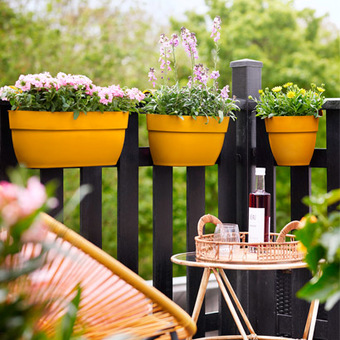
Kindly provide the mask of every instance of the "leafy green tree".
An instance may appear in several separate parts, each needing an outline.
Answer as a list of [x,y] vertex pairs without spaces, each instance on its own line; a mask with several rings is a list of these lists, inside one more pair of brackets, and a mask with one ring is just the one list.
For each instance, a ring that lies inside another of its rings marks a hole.
[[113,5],[111,1],[101,1],[99,5],[95,7],[91,6],[91,1],[86,0],[78,1],[55,0],[41,1],[0,0],[1,19],[0,28],[0,71],[0,86],[13,84],[20,74],[37,73],[48,71],[53,74],[60,72],[86,75],[99,85],[118,84],[124,86],[145,88],[147,84],[148,65],[153,59],[157,62],[157,50],[153,48],[157,41],[159,32],[151,26],[151,16],[137,6],[132,7],[127,11]]
[[197,34],[197,38],[200,43],[200,57],[205,58],[207,66],[213,67],[214,44],[207,29],[207,25],[211,26],[213,18],[217,15],[221,16],[222,21],[220,51],[220,67],[221,72],[220,84],[228,84],[231,80],[230,61],[246,58],[263,61],[262,81],[263,87],[270,87],[290,81],[296,83],[301,87],[309,87],[311,82],[319,84],[324,83],[327,89],[325,93],[327,97],[338,97],[340,92],[339,73],[340,73],[339,30],[335,26],[327,26],[323,18],[316,17],[314,10],[310,9],[298,10],[294,8],[294,2],[290,0],[206,0],[208,11],[207,15],[197,14],[193,11],[187,13],[188,20],[184,24],[173,19],[171,23],[174,30],[178,30],[183,25],[188,27]]

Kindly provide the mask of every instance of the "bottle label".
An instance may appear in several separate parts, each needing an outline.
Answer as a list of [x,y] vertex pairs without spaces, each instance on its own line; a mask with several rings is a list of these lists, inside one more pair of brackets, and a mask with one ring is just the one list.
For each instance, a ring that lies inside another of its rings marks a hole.
[[250,206],[249,211],[249,227],[248,242],[251,243],[257,243],[264,242],[264,236],[265,214],[265,208],[251,208]]

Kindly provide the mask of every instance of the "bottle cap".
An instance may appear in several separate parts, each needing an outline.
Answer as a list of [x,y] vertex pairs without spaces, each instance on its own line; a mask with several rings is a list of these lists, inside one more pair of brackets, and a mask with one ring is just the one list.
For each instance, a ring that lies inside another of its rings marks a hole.
[[255,175],[257,175],[264,176],[266,173],[266,168],[256,168],[255,171]]

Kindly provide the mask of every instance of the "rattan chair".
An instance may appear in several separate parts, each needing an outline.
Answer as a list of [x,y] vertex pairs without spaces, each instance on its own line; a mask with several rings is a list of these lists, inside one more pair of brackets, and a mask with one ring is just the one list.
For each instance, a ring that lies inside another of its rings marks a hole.
[[[53,335],[70,302],[75,296],[78,284],[81,288],[81,300],[74,329],[75,334],[80,334],[89,339],[103,339],[120,334],[128,335],[128,339],[184,339],[193,335],[196,330],[196,325],[188,314],[158,290],[150,286],[139,276],[119,262],[72,230],[48,215],[43,213],[42,218],[49,231],[45,241],[52,246],[47,254],[45,266],[29,275],[25,286],[29,287],[31,301],[49,301],[44,313],[38,322],[38,327],[49,335]],[[39,246],[31,244],[25,247],[25,256],[32,257],[39,253]]]

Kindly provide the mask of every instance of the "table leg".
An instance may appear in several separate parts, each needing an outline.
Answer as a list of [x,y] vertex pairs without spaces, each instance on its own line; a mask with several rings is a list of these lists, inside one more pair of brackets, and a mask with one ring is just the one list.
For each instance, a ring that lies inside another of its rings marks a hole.
[[[319,300],[313,300],[311,303],[309,311],[307,318],[306,324],[302,339],[306,339],[311,340],[313,339],[313,337],[315,326],[318,310],[319,304]],[[307,337],[308,335],[308,339]]]
[[[225,300],[231,313],[234,320],[241,335],[243,340],[248,340],[248,337],[244,329],[231,300],[222,280],[221,277],[216,269],[212,268],[212,270],[215,276],[220,289]],[[256,334],[252,332],[252,337],[256,339]]]
[[[207,288],[208,283],[210,274],[210,268],[204,268],[204,270],[201,281],[200,285],[195,304],[192,316],[192,318],[196,324],[197,322],[202,305],[205,295]],[[186,340],[190,340],[193,338],[191,337],[190,337]]]
[[256,334],[244,310],[235,292],[223,269],[220,269],[220,274],[222,277],[234,301],[247,327],[251,334]]

